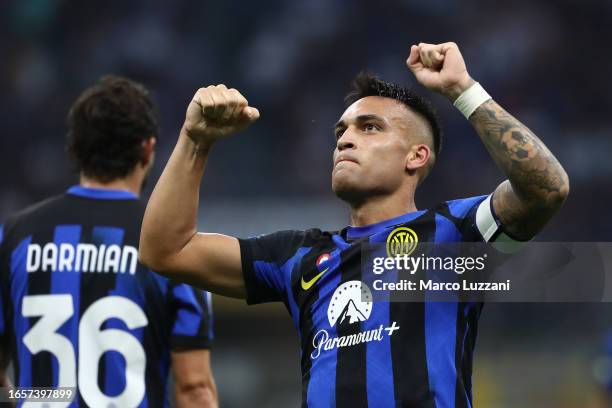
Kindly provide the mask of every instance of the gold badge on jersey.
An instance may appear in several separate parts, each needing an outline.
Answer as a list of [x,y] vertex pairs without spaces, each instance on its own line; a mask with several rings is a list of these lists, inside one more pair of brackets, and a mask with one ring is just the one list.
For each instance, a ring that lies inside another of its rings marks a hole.
[[393,258],[397,256],[409,255],[415,250],[418,243],[418,237],[415,231],[407,227],[397,227],[388,235],[386,243],[387,256]]

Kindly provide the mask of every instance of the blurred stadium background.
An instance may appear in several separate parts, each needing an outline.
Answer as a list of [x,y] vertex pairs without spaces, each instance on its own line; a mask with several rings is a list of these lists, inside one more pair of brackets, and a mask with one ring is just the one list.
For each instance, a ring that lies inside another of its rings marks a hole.
[[[66,161],[63,144],[67,109],[79,92],[104,73],[115,73],[131,77],[151,87],[160,106],[162,131],[158,144],[157,165],[146,192],[148,196],[174,144],[188,102],[197,87],[221,82],[237,88],[262,112],[262,120],[247,133],[217,145],[205,181],[203,197],[206,208],[200,227],[213,231],[246,236],[282,229],[316,226],[335,230],[347,222],[346,210],[330,191],[331,153],[335,142],[330,128],[343,110],[342,98],[354,73],[365,67],[386,79],[411,85],[415,82],[404,64],[410,43],[457,41],[472,74],[504,106],[542,136],[570,173],[572,193],[564,208],[539,239],[557,241],[610,241],[612,189],[612,122],[612,60],[608,38],[612,38],[612,3],[608,0],[517,0],[506,2],[435,0],[391,1],[269,1],[263,2],[143,1],[4,0],[0,5],[0,220],[16,210],[76,183],[76,176]],[[589,407],[596,392],[593,363],[604,350],[604,334],[612,325],[611,304],[487,304],[477,345],[474,393],[477,407]],[[223,407],[298,407],[300,398],[299,354],[297,337],[282,306],[268,305],[248,308],[241,302],[215,297],[216,344],[212,358]],[[446,136],[440,161],[417,197],[419,208],[444,200],[490,192],[502,178],[467,122],[444,99],[428,94],[439,108]]]

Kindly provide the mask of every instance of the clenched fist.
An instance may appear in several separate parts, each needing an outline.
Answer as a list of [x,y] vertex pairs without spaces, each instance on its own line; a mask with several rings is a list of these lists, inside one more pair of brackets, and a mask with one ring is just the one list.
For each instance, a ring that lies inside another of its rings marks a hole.
[[183,128],[189,138],[196,144],[209,145],[218,140],[244,129],[257,120],[260,115],[256,108],[248,106],[248,102],[237,90],[232,88],[228,89],[224,84],[199,89],[194,96],[187,109],[186,118]]
[[465,63],[457,45],[452,42],[440,44],[429,44],[423,43],[411,46],[410,54],[406,62],[408,68],[412,71],[419,83],[420,83],[429,89],[440,93],[453,101],[464,91],[470,87],[475,81],[468,74]]

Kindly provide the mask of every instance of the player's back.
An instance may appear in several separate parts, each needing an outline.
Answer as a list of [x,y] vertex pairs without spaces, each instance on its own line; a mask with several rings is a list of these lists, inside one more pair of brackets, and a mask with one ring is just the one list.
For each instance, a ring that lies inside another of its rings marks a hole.
[[78,386],[79,396],[72,406],[162,406],[166,404],[166,382],[170,358],[169,349],[182,343],[205,347],[208,340],[209,295],[184,285],[178,285],[153,273],[138,263],[137,247],[144,206],[130,192],[73,187],[66,194],[47,200],[24,211],[9,219],[3,228],[0,256],[2,279],[2,321],[0,327],[14,356],[16,387]]

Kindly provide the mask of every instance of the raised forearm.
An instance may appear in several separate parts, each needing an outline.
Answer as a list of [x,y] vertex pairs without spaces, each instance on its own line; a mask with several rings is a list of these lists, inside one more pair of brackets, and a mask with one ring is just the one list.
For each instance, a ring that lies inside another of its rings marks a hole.
[[419,82],[428,88],[445,96],[456,105],[475,127],[485,146],[496,163],[509,179],[499,185],[493,195],[493,207],[506,232],[518,239],[529,239],[535,235],[561,206],[569,192],[569,183],[567,174],[557,160],[542,142],[525,126],[488,97],[484,90],[472,87],[476,84],[468,73],[465,63],[457,45],[452,43],[435,44],[422,43],[412,46],[406,63]]
[[236,89],[229,89],[222,84],[199,89],[188,106],[184,125],[180,133],[177,144],[155,188],[147,206],[141,231],[140,248],[140,260],[152,269],[169,277],[228,296],[245,297],[239,244],[237,239],[219,234],[196,233],[200,184],[211,147],[217,141],[242,130],[259,119],[259,110],[249,106],[245,98]]
[[163,259],[178,253],[197,231],[197,215],[199,200],[200,185],[208,155],[209,148],[199,147],[187,137],[186,132],[182,130],[175,148],[149,200],[143,221],[140,245],[140,256],[142,261],[154,268],[158,268]]
[[[456,104],[470,120],[491,155],[497,164],[507,176],[516,199],[528,204],[543,207],[559,205],[566,197],[569,186],[567,175],[557,160],[541,141],[523,124],[507,112],[492,99],[474,107],[474,99],[481,99],[476,95],[469,94],[469,90],[475,85],[475,81],[469,75],[462,56],[455,42],[435,45],[422,43],[417,46],[413,44],[407,64],[421,84],[443,95]],[[466,92],[465,100],[459,102],[458,98]]]
[[529,239],[539,232],[562,205],[569,193],[569,181],[566,172],[555,157],[538,137],[519,121],[507,112],[492,99],[479,106],[470,117],[470,121],[477,131],[486,148],[498,166],[509,178],[497,187],[493,195],[493,207],[507,233],[518,239]]
[[499,167],[506,175],[517,198],[524,202],[537,207],[548,207],[560,205],[567,195],[569,188],[568,176],[558,161],[540,139],[518,120],[507,112],[493,100],[489,100],[481,105],[471,116],[470,120],[491,156]]

